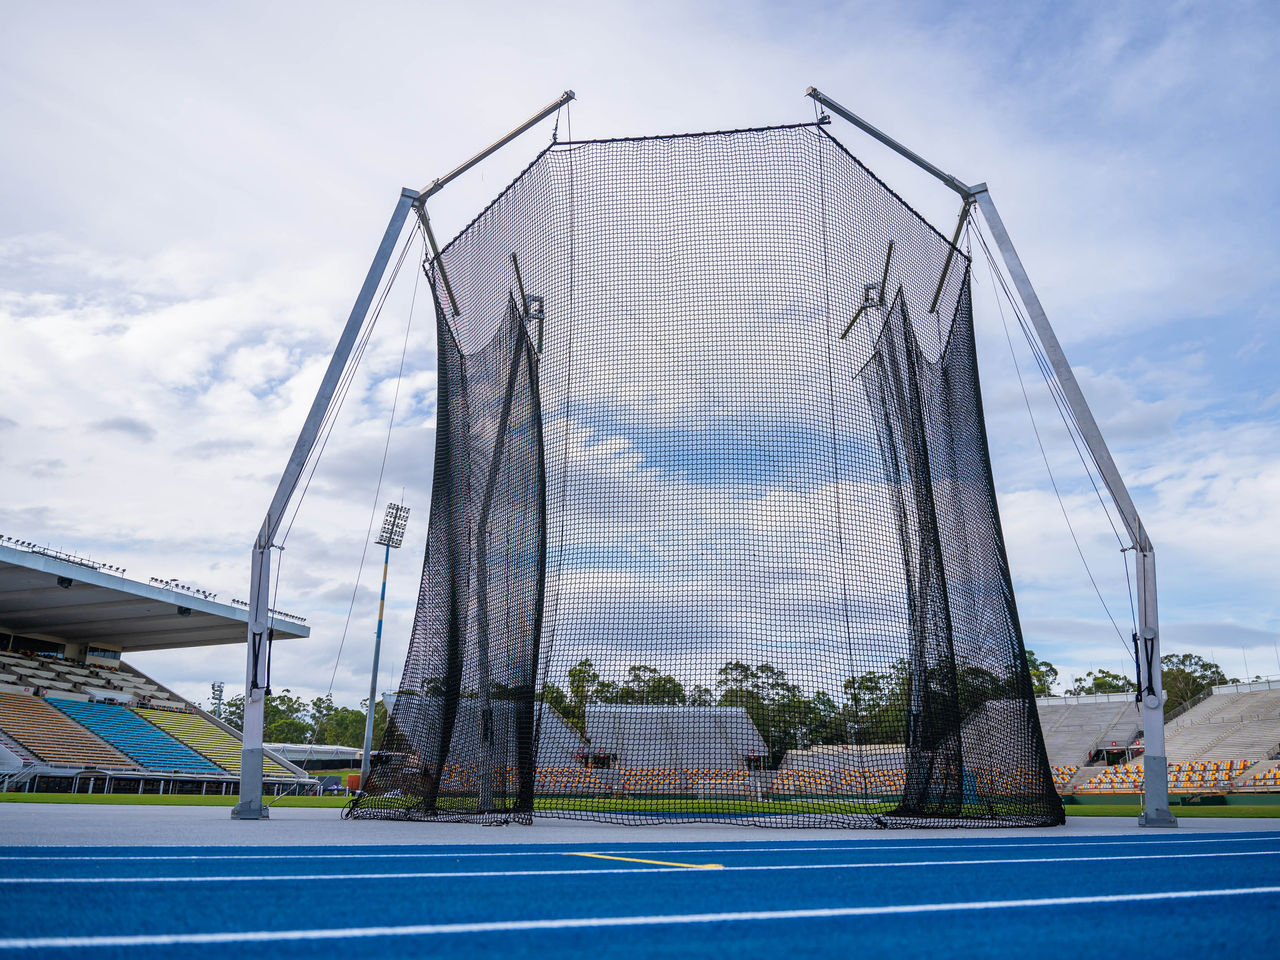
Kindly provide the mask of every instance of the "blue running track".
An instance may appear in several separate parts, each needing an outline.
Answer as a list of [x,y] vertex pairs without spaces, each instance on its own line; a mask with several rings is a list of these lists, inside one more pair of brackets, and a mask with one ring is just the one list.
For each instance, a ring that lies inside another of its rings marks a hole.
[[[996,838],[960,833],[939,838],[779,840],[763,835],[758,842],[557,845],[233,848],[0,847],[0,960],[9,957],[173,957],[236,960],[253,957],[472,958],[752,957],[937,958],[1275,957],[1280,938],[1280,832],[1155,834],[1139,836],[1061,837],[1030,830],[1025,837]],[[422,827],[436,840],[449,828]]]

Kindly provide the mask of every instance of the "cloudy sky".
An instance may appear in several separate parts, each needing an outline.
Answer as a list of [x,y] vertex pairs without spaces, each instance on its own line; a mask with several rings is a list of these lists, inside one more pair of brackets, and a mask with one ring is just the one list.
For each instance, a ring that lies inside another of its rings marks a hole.
[[[968,182],[988,181],[1157,544],[1165,650],[1213,656],[1235,675],[1280,673],[1280,378],[1274,329],[1280,320],[1280,192],[1275,185],[1280,124],[1280,15],[1271,3],[1072,4],[1068,3],[225,4],[205,5],[52,3],[9,9],[0,52],[0,336],[0,531],[126,566],[132,578],[175,577],[228,598],[245,596],[249,548],[338,333],[401,187],[421,187],[568,87],[579,93],[571,115],[576,138],[700,130],[812,119],[804,88],[816,84]],[[284,551],[278,606],[308,616],[313,638],[281,646],[273,685],[334,696],[353,704],[365,688],[376,604],[376,561],[354,587],[372,507],[401,494],[414,509],[408,542],[393,560],[383,688],[399,673],[421,566],[434,432],[434,339],[427,296],[410,261],[392,293]],[[1028,645],[1073,676],[1098,667],[1126,671],[1126,656],[1077,556],[1038,453],[988,275],[975,268],[975,312],[997,483]],[[1128,597],[1119,549],[1023,346],[1017,354],[1055,474],[1106,604],[1127,633]],[[449,188],[432,206],[439,234],[452,235],[548,141],[544,127]],[[207,700],[210,681],[241,682],[243,652],[230,647],[140,655],[135,664],[191,698]],[[955,215],[954,195],[839,122],[832,132],[944,230]],[[375,489],[393,401],[396,411],[382,491]],[[345,646],[333,672],[353,591],[356,599]]]

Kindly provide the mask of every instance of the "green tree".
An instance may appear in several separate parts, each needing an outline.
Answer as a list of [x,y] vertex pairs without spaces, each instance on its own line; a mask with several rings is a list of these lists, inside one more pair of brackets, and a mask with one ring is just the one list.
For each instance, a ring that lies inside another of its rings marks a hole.
[[300,697],[294,696],[287,687],[281,693],[267,698],[264,713],[264,740],[268,742],[291,743],[302,743],[310,741],[313,730],[306,702]]
[[800,688],[788,681],[784,671],[769,663],[764,663],[751,667],[739,661],[730,661],[720,669],[717,684],[720,706],[742,707],[750,717],[768,747],[769,767],[776,767],[789,749],[807,748],[812,743],[815,730],[825,732],[822,718],[815,719],[812,703],[805,698]]
[[1026,649],[1026,656],[1031,677],[1034,695],[1038,697],[1046,697],[1053,696],[1053,686],[1057,682],[1059,673],[1056,667],[1049,661],[1039,659],[1032,650]]
[[956,673],[957,697],[962,721],[981,708],[990,700],[1005,698],[1008,685],[991,672],[983,668],[971,665],[959,667]]
[[715,697],[713,691],[705,685],[695,684],[688,696],[687,704],[691,706],[713,706],[715,703]]
[[1161,658],[1162,687],[1167,694],[1164,712],[1169,713],[1215,685],[1238,681],[1228,679],[1219,665],[1192,654],[1167,654]]
[[1077,678],[1077,683],[1066,691],[1066,695],[1072,696],[1096,694],[1136,692],[1136,686],[1134,680],[1105,669],[1099,669],[1095,671],[1088,671],[1084,678]]
[[585,705],[595,697],[597,686],[601,679],[591,660],[584,658],[568,670],[569,694],[569,701],[572,705],[574,714],[585,717]]
[[849,738],[849,725],[844,711],[826,691],[820,690],[809,698],[800,710],[802,738],[810,745],[819,744],[836,744],[847,743]]
[[867,671],[847,679],[844,684],[844,692],[848,701],[846,711],[849,716],[853,739],[858,743],[901,743],[905,736],[909,698],[909,667],[906,660],[897,660],[888,672]]
[[678,705],[687,702],[684,687],[675,677],[663,674],[655,668],[644,665],[632,665],[629,670],[627,678],[617,689],[615,702],[626,704]]
[[230,726],[239,731],[243,731],[243,717],[244,699],[243,695],[236,695],[225,700],[223,704],[222,720]]
[[568,698],[568,694],[555,684],[548,681],[544,686],[538,699],[542,701],[559,714],[568,725],[572,727],[583,736],[586,736],[586,718],[580,709]]
[[[313,729],[306,703],[299,697],[294,696],[287,687],[281,693],[266,697],[264,708],[264,727],[263,738],[265,742],[290,743],[308,743]],[[244,695],[229,698],[224,707],[224,721],[238,730],[243,730]]]
[[315,699],[311,703],[311,718],[313,726],[313,743],[354,747],[362,747],[366,720],[367,698],[361,701],[361,709],[349,707],[335,707],[331,695]]
[[[372,742],[376,751],[383,740],[389,720],[390,715],[384,699],[380,697],[375,706]],[[363,736],[363,726],[365,713],[367,709],[368,697],[361,700],[361,708],[359,712],[361,719],[361,739]],[[362,738],[359,745],[363,745]]]

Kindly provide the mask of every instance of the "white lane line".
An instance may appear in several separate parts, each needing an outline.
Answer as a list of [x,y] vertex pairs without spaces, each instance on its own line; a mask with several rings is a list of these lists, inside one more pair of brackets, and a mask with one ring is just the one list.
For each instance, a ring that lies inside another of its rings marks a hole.
[[[593,876],[615,874],[698,873],[682,867],[667,867],[485,871],[456,871],[381,873],[278,875],[167,876],[99,877],[0,877],[0,885],[53,884],[109,884],[249,882],[295,882],[320,881],[498,878],[571,876]],[[899,868],[1052,863],[1165,860],[1261,856],[1276,857],[1276,851],[1229,851],[1227,852],[1114,855],[1079,857],[1053,857],[837,863],[827,864],[775,864],[726,866],[716,870],[716,874],[740,872]]]
[[1280,894],[1280,886],[1255,887],[1012,900],[716,913],[427,924],[416,925],[206,933],[120,935],[0,939],[0,950],[191,945],[260,942],[333,940],[358,938],[491,933],[592,928],[821,919],[1107,904]]
[[[731,844],[716,847],[666,848],[607,848],[623,853],[684,854],[697,853],[726,854],[741,853],[883,851],[906,852],[918,850],[971,849],[1003,849],[1018,850],[1043,847],[1069,848],[1086,847],[1258,842],[1280,843],[1280,834],[1234,834],[1207,838],[1170,838],[1090,841],[1073,839],[1031,842],[987,843],[901,844],[885,841],[869,844],[810,846],[785,846],[796,841],[778,841],[778,845],[763,847],[738,847]],[[237,860],[405,859],[557,856],[565,852],[560,845],[549,844],[516,851],[458,851],[446,853],[361,853],[359,847],[349,847],[342,853],[200,854],[166,855],[81,855],[59,856],[51,854],[0,855],[0,861],[70,862],[75,861],[202,861]],[[55,846],[34,846],[29,849],[44,851],[61,849]]]

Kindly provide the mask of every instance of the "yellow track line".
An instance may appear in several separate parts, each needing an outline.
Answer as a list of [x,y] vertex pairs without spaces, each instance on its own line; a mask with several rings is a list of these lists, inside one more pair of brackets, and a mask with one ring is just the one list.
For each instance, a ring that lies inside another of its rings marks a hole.
[[694,869],[723,869],[723,864],[693,864],[672,862],[604,855],[596,853],[578,852],[564,852],[569,856],[578,856],[602,859],[664,866],[683,867]]

